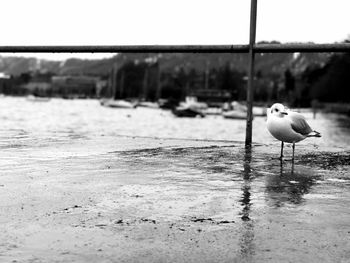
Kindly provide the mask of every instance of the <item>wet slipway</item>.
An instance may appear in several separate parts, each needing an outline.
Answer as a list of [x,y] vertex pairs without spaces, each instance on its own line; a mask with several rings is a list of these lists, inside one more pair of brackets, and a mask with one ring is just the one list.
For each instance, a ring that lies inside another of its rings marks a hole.
[[278,160],[280,143],[269,135],[263,117],[254,118],[252,149],[244,149],[245,120],[225,120],[219,116],[194,119],[173,117],[170,112],[153,109],[112,109],[101,107],[95,100],[81,100],[69,101],[54,99],[48,102],[38,103],[21,98],[0,98],[0,179],[0,231],[0,262],[350,262],[350,120],[347,116],[319,113],[314,120],[312,113],[305,112],[305,116],[312,127],[322,133],[323,138],[311,138],[297,144],[294,164],[290,159],[292,148],[287,144],[283,163]]

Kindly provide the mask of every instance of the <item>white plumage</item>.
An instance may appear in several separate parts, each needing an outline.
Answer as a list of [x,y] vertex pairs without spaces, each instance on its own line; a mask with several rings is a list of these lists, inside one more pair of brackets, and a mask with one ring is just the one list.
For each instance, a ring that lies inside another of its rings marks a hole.
[[283,104],[278,103],[274,103],[268,111],[267,122],[267,128],[274,137],[282,142],[281,147],[281,159],[283,156],[283,142],[293,143],[293,160],[294,156],[295,143],[296,143],[308,137],[321,137],[320,133],[312,130],[308,123],[306,121],[304,116],[296,112],[291,111],[286,109]]

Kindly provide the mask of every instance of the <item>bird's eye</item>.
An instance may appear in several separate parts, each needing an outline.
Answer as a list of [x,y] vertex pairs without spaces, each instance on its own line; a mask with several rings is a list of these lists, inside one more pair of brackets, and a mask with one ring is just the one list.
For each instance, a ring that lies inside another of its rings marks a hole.
[[280,110],[276,109],[274,110],[277,112]]

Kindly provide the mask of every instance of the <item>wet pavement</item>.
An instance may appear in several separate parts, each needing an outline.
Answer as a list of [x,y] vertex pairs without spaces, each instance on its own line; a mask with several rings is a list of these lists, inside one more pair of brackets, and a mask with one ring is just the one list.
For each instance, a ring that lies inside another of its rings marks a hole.
[[314,262],[350,262],[350,168],[349,151],[326,153],[300,146],[294,165],[290,160],[279,162],[277,149],[271,145],[256,144],[250,149],[245,149],[243,145],[236,143],[148,139],[147,138],[120,138],[120,144],[130,144],[133,148],[91,156],[82,156],[48,160],[24,157],[16,166],[3,167],[0,188],[1,221],[0,258],[2,262]]
[[47,103],[33,103],[21,98],[0,98],[0,224],[0,262],[350,262],[350,119],[344,115],[320,114],[313,120],[311,111],[304,113],[310,125],[322,134],[322,138],[307,139],[297,144],[294,164],[291,160],[291,145],[285,145],[285,161],[279,161],[280,145],[266,130],[264,118],[255,118],[253,125],[253,146],[250,150],[243,147],[245,122],[210,116],[202,119],[176,118],[169,112],[157,110],[117,110],[101,107],[96,100],[67,101],[55,99]]

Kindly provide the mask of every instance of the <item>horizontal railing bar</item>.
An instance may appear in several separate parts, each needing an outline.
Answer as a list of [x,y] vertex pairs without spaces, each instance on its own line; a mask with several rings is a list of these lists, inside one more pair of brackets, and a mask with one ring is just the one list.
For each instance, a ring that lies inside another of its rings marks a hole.
[[0,46],[0,52],[22,52],[26,53],[30,52],[39,52],[68,53],[117,53],[119,52],[128,53],[161,52],[166,53],[175,53],[173,52],[185,53],[247,53],[249,48],[248,45],[113,45],[109,46],[105,45],[99,45],[95,46]]
[[[183,53],[249,53],[249,45],[109,45],[111,46],[103,45],[97,45],[95,46],[0,46],[0,53],[14,53],[18,52],[25,53],[47,53],[110,53],[117,53],[121,52],[126,53],[134,53],[155,52],[172,53],[176,52]],[[255,53],[280,53],[303,52],[350,52],[350,43],[321,44],[304,43],[306,44],[258,44],[254,45],[253,49]]]
[[255,53],[279,53],[306,52],[350,52],[350,43],[346,43],[324,44],[320,44],[305,43],[301,44],[259,44],[255,45],[254,50]]

